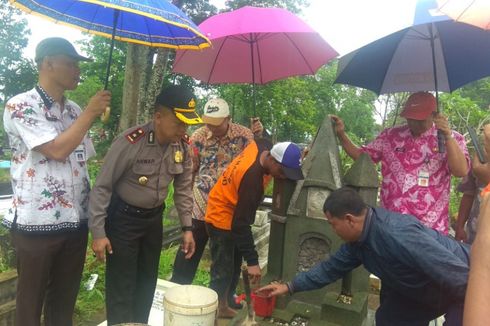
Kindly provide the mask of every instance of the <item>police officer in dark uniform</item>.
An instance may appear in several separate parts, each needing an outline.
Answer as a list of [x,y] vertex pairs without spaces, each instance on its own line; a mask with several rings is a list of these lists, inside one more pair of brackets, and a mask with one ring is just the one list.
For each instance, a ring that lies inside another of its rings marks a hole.
[[105,158],[102,167],[90,196],[89,207],[89,225],[93,238],[92,247],[98,259],[105,260],[107,251],[106,272],[106,297],[107,319],[109,325],[128,322],[147,323],[156,284],[159,259],[162,246],[162,214],[169,184],[173,181],[174,189],[174,200],[180,219],[183,231],[183,249],[188,259],[193,255],[195,245],[192,233],[191,209],[193,204],[192,193],[192,162],[185,138],[188,124],[203,123],[195,112],[195,100],[192,91],[186,87],[173,85],[164,89],[156,99],[154,116],[152,122],[130,129],[115,139]]

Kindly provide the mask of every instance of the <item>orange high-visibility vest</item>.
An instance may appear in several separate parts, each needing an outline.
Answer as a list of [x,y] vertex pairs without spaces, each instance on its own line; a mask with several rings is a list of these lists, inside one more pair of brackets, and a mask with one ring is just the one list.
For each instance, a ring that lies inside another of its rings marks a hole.
[[[232,220],[234,215],[234,211],[238,201],[238,192],[243,177],[249,168],[253,165],[257,158],[258,152],[258,148],[256,142],[251,142],[230,164],[220,177],[210,192],[208,199],[207,208],[205,218],[205,222],[212,224],[214,227],[225,230],[231,230]],[[264,183],[271,179],[264,176]]]

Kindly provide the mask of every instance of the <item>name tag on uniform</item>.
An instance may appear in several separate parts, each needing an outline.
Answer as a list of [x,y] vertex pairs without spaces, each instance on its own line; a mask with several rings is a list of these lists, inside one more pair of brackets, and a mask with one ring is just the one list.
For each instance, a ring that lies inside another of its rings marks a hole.
[[75,150],[74,152],[75,156],[77,162],[84,162],[86,161],[85,146],[83,145],[79,145]]
[[421,170],[423,171],[419,171],[418,176],[418,186],[424,187],[428,187],[429,185],[429,174],[427,171]]

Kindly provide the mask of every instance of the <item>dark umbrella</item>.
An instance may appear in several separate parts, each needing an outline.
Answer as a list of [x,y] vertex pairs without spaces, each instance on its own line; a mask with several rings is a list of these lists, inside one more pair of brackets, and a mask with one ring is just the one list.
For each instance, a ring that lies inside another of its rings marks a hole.
[[[378,94],[401,92],[435,91],[438,100],[438,91],[450,92],[471,82],[490,75],[490,34],[476,27],[453,21],[448,18],[436,17],[431,21],[406,28],[377,40],[340,58],[338,68],[336,83],[348,84],[368,89]],[[443,149],[440,135],[440,149]]]

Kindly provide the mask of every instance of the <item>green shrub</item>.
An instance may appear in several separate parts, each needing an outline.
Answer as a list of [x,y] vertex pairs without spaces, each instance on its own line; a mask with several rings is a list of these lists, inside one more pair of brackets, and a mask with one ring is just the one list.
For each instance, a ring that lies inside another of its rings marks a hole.
[[2,169],[4,168],[0,169],[0,182],[5,183],[5,182],[9,182],[11,181],[10,174],[10,170],[8,169]]
[[[15,268],[15,252],[12,244],[10,238],[10,231],[4,226],[0,224],[0,273]],[[1,221],[1,216],[0,219]]]

